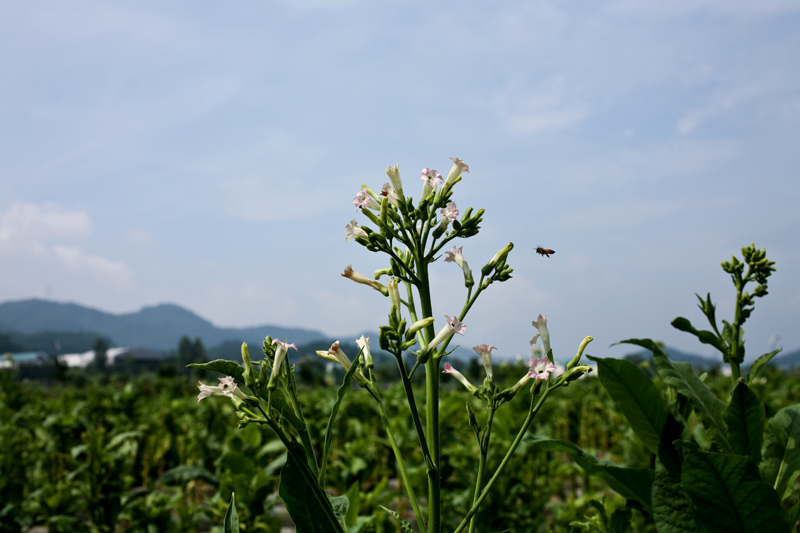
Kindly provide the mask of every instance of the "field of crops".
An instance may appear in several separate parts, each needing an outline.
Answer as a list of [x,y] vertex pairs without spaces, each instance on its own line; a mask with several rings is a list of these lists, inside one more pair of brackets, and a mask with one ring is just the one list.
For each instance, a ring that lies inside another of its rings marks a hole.
[[[184,377],[167,378],[141,377],[131,381],[116,376],[69,386],[15,381],[10,373],[0,371],[0,532],[23,531],[43,525],[51,532],[112,531],[172,532],[219,531],[231,494],[235,491],[241,531],[294,531],[277,494],[280,471],[286,460],[286,450],[270,429],[252,424],[238,431],[233,403],[217,398],[197,403],[195,383]],[[602,502],[609,514],[626,500],[608,489],[603,480],[588,476],[565,454],[544,451],[524,440],[496,489],[479,513],[477,531],[585,531],[594,526],[578,524],[597,512],[590,500]],[[348,494],[358,533],[400,531],[399,525],[380,506],[396,510],[401,516],[412,517],[375,405],[363,390],[353,388],[347,396],[333,434],[328,485],[331,494]],[[571,440],[598,458],[649,468],[654,457],[635,436],[596,378],[587,377],[558,392],[542,412],[528,434]],[[466,402],[471,402],[480,419],[482,406],[462,388],[451,387],[442,393],[444,523],[457,523],[471,504],[473,481],[454,474],[473,471],[478,452],[467,423]],[[399,383],[381,391],[414,485],[425,486],[425,470]],[[800,402],[800,377],[767,370],[752,387],[765,405],[768,417],[784,406]],[[302,389],[301,396],[313,443],[321,443],[336,389],[333,385]],[[516,414],[527,409],[520,396],[495,416],[494,435],[499,449],[505,449],[521,424]],[[730,387],[730,377],[711,374],[706,381],[721,397]],[[656,531],[648,515],[634,512],[633,531]],[[500,459],[489,455],[490,471]],[[509,377],[522,371],[503,367]],[[655,380],[664,395],[670,394],[663,384]]]

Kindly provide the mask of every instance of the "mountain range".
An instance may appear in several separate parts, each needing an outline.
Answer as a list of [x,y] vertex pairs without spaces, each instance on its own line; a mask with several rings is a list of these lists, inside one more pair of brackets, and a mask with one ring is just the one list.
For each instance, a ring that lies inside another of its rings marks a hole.
[[146,307],[134,313],[113,314],[73,303],[63,303],[38,299],[0,303],[0,330],[30,334],[46,331],[55,332],[82,332],[98,334],[110,339],[114,345],[143,348],[160,351],[175,349],[181,337],[200,338],[206,346],[216,346],[227,340],[245,341],[259,346],[267,335],[283,339],[287,338],[296,343],[306,343],[325,338],[321,331],[267,325],[244,328],[221,328],[186,309],[173,304],[163,304]]
[[[0,332],[10,332],[28,335],[40,334],[44,332],[59,332],[60,336],[78,336],[77,343],[87,334],[102,335],[116,346],[144,348],[163,352],[175,349],[181,337],[200,338],[206,347],[227,346],[222,352],[231,352],[231,358],[242,340],[253,346],[260,346],[266,335],[282,339],[287,338],[298,346],[313,343],[322,345],[331,341],[322,331],[297,328],[290,328],[272,325],[264,325],[245,328],[221,328],[191,311],[174,304],[162,304],[145,307],[134,313],[113,314],[73,303],[66,303],[37,299],[29,299],[0,303]],[[669,347],[665,347],[673,361],[689,361],[695,369],[706,369],[720,363],[722,359],[710,358],[688,353]],[[800,349],[792,352],[779,354],[770,363],[785,368],[800,366]],[[453,358],[467,360],[475,356],[474,352],[468,347],[461,346],[452,354]],[[641,352],[632,346],[631,356],[642,360],[650,358],[650,354]],[[373,343],[377,344],[377,333],[364,333],[374,338]],[[353,341],[342,338],[342,342]]]

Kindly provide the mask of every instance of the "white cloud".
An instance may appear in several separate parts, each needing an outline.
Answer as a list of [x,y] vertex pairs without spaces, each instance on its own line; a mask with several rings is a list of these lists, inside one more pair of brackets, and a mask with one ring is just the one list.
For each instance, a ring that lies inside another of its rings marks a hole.
[[57,245],[53,247],[53,252],[65,267],[74,270],[87,270],[97,277],[111,283],[116,287],[123,288],[131,286],[133,281],[133,274],[123,263],[112,261],[103,257],[86,254],[80,248],[72,246]]
[[4,212],[0,211],[0,248],[5,252],[4,261],[10,270],[45,272],[49,279],[59,279],[64,269],[74,272],[83,273],[119,288],[130,287],[133,281],[133,274],[124,264],[96,255],[86,253],[75,243],[89,236],[92,231],[92,221],[86,212],[74,210],[50,202],[39,204],[16,201]]
[[715,116],[754,99],[761,92],[761,88],[753,86],[738,88],[720,96],[716,100],[701,108],[689,111],[680,118],[677,123],[676,128],[679,133],[684,135],[690,133],[706,121]]
[[91,233],[92,225],[89,216],[84,212],[67,209],[53,203],[37,204],[15,201],[6,212],[0,212],[0,244],[9,247],[26,243],[51,241],[62,239],[71,239],[85,236]]
[[546,82],[535,88],[514,84],[500,91],[494,98],[494,106],[508,129],[514,134],[529,134],[564,129],[586,119],[590,114],[589,105],[571,94],[564,77],[557,77]]

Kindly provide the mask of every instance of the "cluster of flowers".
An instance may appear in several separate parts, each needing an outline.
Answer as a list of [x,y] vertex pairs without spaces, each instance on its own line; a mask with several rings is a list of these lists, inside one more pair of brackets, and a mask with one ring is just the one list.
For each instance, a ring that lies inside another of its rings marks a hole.
[[[531,358],[529,362],[529,371],[508,391],[515,395],[530,379],[545,380],[557,369],[545,354],[541,359]],[[198,402],[209,396],[225,396],[231,398],[236,397],[243,400],[248,397],[239,390],[232,376],[219,378],[220,386],[211,386],[198,382],[199,391]],[[447,322],[429,346],[429,350],[456,333],[463,335],[467,327],[455,317],[446,316]],[[340,343],[336,340],[327,351],[316,351],[317,355],[333,362],[338,363],[348,372],[353,363],[340,347]],[[547,329],[547,317],[540,314],[537,320],[532,323],[538,332],[531,341],[531,345],[535,345],[538,338],[541,337],[546,355],[550,349],[549,333]],[[493,378],[492,351],[497,347],[485,344],[481,344],[472,348],[480,356],[488,378]],[[273,344],[278,344],[273,365],[273,376],[277,373],[286,355],[289,348],[297,349],[295,345],[282,342],[276,339]],[[365,367],[371,368],[374,364],[371,352],[369,338],[363,335],[355,341],[364,357]],[[453,376],[473,394],[479,391],[468,379],[447,362],[442,372]],[[366,379],[358,369],[355,374],[356,381],[363,387],[366,383]]]

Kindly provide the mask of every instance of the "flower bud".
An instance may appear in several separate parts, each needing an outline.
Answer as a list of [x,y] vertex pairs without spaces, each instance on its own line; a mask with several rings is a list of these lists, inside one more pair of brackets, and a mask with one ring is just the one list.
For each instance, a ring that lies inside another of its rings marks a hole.
[[247,343],[243,342],[241,346],[241,353],[243,364],[243,377],[245,385],[249,388],[251,388],[255,385],[255,381],[252,370],[252,365],[248,347]]
[[568,371],[574,367],[579,363],[583,353],[587,345],[593,340],[593,336],[586,336],[579,346],[577,353],[569,363],[567,364],[566,369]]

